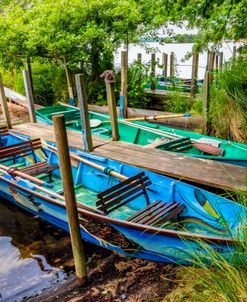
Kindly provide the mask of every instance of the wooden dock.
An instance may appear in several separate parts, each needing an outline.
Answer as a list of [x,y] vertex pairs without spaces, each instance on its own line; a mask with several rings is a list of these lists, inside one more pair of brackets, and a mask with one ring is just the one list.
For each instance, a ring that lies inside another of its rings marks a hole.
[[[247,173],[247,168],[231,165],[219,163],[220,162],[194,158],[176,154],[156,149],[152,149],[119,141],[115,142],[97,136],[93,136],[94,149],[93,153],[97,155],[110,158],[116,160],[161,174],[173,177],[177,179],[183,180],[211,187],[235,192],[238,191],[246,192],[246,185],[245,181]],[[16,132],[26,135],[30,135],[32,138],[39,137],[45,140],[54,142],[55,138],[53,126],[51,126],[39,123],[34,124],[30,123],[18,125],[12,129]],[[80,132],[68,131],[69,145],[74,148],[83,149],[82,136]]]

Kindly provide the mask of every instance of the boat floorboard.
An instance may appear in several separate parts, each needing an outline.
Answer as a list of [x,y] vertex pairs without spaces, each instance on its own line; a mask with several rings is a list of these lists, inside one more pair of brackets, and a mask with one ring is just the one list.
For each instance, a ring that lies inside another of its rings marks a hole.
[[[94,154],[124,162],[124,163],[140,167],[157,173],[166,175],[183,180],[225,190],[234,191],[241,191],[246,192],[246,182],[247,168],[238,166],[220,163],[216,161],[207,160],[194,158],[189,156],[184,156],[156,149],[146,148],[140,146],[118,141],[114,142],[97,136],[93,136],[93,143],[95,148],[93,152]],[[34,124],[30,123],[17,125],[12,129],[15,131],[25,135],[30,135],[32,138],[39,137],[45,140],[55,141],[53,126],[38,123]],[[82,136],[80,132],[68,130],[69,145],[79,149],[83,149]]]

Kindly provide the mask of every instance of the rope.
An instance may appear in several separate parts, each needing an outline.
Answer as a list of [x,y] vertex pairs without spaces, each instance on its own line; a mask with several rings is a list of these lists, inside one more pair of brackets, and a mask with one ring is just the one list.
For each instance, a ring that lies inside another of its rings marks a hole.
[[99,76],[107,83],[114,83],[116,82],[115,75],[113,70],[106,70]]
[[105,167],[103,171],[105,174],[110,175],[111,172],[114,171],[114,170],[108,167]]
[[10,168],[7,170],[7,172],[8,174],[14,178],[15,178],[15,171],[19,170],[16,168],[12,168],[14,167]]

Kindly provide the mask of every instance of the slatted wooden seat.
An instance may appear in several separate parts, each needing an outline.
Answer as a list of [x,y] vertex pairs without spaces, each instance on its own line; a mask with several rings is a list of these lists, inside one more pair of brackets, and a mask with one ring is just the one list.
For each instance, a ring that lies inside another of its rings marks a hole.
[[35,153],[35,150],[38,149],[42,148],[41,140],[38,137],[37,139],[29,140],[8,146],[0,147],[0,159],[1,161],[12,160],[15,162],[16,159],[30,154],[34,157],[33,158],[35,164],[37,161]]
[[157,146],[156,147],[156,148],[168,151],[180,152],[185,151],[192,148],[193,146],[191,141],[190,138],[186,137],[184,137],[182,138],[170,140]]
[[150,204],[145,208],[139,211],[135,214],[128,218],[127,221],[142,224],[155,226],[157,227],[161,225],[175,217],[183,211],[185,207],[184,205],[180,205],[176,202],[172,202],[168,204],[159,200]]
[[146,191],[146,187],[152,183],[146,175],[142,172],[129,178],[114,186],[108,189],[97,194],[98,200],[96,203],[97,208],[102,211],[108,214],[109,213],[128,203],[133,200],[142,195],[145,197],[147,204],[149,204],[149,200],[148,195]]
[[72,123],[78,120],[79,118],[80,120],[80,112],[78,110],[74,109],[74,110],[65,111],[55,112],[52,113],[47,115],[48,118],[52,118],[52,116],[59,114],[63,114],[65,119],[65,123],[67,124]]
[[50,182],[52,181],[51,174],[51,172],[59,168],[60,167],[56,164],[49,164],[46,162],[39,162],[32,165],[19,169],[20,171],[30,175],[35,176],[48,173],[49,174],[49,178]]

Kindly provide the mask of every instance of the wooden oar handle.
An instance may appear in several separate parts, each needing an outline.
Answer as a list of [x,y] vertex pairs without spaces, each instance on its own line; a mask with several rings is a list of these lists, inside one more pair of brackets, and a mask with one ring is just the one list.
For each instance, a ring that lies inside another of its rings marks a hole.
[[181,114],[167,115],[159,115],[147,116],[132,118],[125,119],[125,121],[146,121],[151,120],[164,119],[175,118],[184,117],[188,117],[192,115],[188,113],[185,114]]

